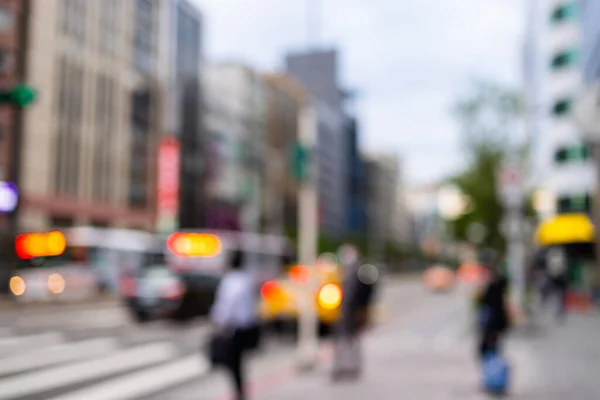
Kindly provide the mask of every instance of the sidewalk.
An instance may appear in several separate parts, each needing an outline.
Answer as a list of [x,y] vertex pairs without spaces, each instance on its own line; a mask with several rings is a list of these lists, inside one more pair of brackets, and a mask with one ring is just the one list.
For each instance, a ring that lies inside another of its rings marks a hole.
[[[301,375],[265,393],[257,393],[256,399],[265,400],[301,400],[305,399],[358,400],[366,399],[397,400],[401,399],[416,400],[471,400],[488,398],[479,388],[480,372],[474,356],[475,342],[467,342],[442,351],[400,349],[394,346],[395,339],[393,331],[382,331],[366,339],[365,346],[366,365],[364,378],[358,382],[332,384],[329,379],[329,366],[326,362],[319,370],[307,375]],[[507,344],[506,354],[514,367],[511,398],[527,399],[526,394],[531,391],[532,384],[535,378],[531,372],[535,370],[533,354],[525,342],[519,338],[515,338]]]
[[[320,370],[310,374],[299,376],[264,393],[257,393],[256,400],[299,400],[303,399],[354,400],[370,399],[393,400],[463,400],[490,399],[479,389],[480,371],[474,359],[474,346],[457,346],[444,352],[410,351],[400,351],[393,346],[394,332],[382,332],[367,339],[365,345],[366,363],[365,374],[360,382],[332,384],[329,379],[329,366],[325,363]],[[600,358],[600,346],[595,338],[600,330],[600,316],[571,315],[565,325],[560,325],[552,320],[543,322],[536,330],[521,329],[513,333],[507,342],[505,352],[512,366],[511,390],[509,398],[523,400],[563,400],[569,398],[580,400],[600,400],[600,381],[596,375],[595,366]]]

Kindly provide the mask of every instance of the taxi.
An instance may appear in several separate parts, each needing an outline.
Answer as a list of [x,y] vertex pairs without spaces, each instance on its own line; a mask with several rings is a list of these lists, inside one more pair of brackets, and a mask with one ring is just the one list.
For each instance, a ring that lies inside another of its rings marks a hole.
[[303,306],[303,301],[313,301],[317,318],[322,331],[327,331],[336,323],[340,316],[340,309],[343,295],[341,286],[342,278],[340,267],[336,265],[318,265],[313,268],[298,265],[290,268],[286,277],[266,282],[261,286],[261,297],[259,301],[259,316],[264,324],[276,326],[295,325]]

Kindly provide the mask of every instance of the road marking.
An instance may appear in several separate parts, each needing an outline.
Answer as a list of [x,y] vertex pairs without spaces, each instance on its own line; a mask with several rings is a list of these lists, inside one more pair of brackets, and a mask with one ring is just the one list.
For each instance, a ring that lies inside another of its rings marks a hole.
[[57,332],[50,332],[48,333],[44,333],[18,337],[13,336],[2,338],[0,338],[0,354],[18,351],[22,349],[29,349],[41,347],[58,343],[64,341],[64,335]]
[[83,319],[75,321],[73,321],[73,325],[69,326],[69,329],[74,330],[83,330],[93,328],[112,328],[126,325],[130,322],[125,316],[119,315],[114,315],[110,316],[106,315],[100,318],[96,317],[88,317],[87,319]]
[[84,388],[78,391],[72,392],[65,395],[55,397],[48,400],[129,400],[151,395],[159,391],[164,390],[192,379],[197,378],[209,372],[210,368],[208,362],[195,355],[164,365],[147,369],[130,375],[114,379]]
[[44,391],[57,389],[63,386],[81,383],[86,381],[124,372],[129,370],[172,359],[177,353],[173,345],[168,342],[161,342],[122,351],[114,352],[107,356],[101,358],[69,365],[45,369],[16,376],[12,378],[4,378],[0,383],[0,399],[8,399],[36,394]]
[[102,355],[117,349],[117,340],[113,338],[99,338],[84,341],[60,344],[40,349],[17,354],[10,357],[2,359],[2,364],[0,364],[0,375],[8,374],[26,371],[35,368],[44,367],[69,361],[81,360]]

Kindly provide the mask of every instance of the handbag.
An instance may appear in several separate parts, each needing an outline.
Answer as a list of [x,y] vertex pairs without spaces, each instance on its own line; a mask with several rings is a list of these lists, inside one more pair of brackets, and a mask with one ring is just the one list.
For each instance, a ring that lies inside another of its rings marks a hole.
[[257,324],[243,330],[243,334],[244,338],[244,348],[247,350],[256,350],[260,348],[261,340],[261,327]]
[[213,367],[221,366],[226,367],[232,365],[234,356],[234,340],[232,334],[221,332],[214,332],[209,338],[205,349],[207,356]]

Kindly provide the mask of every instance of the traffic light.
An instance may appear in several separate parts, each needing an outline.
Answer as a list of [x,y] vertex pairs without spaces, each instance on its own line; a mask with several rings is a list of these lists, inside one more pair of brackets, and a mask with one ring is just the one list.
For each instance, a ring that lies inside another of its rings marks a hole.
[[292,174],[298,182],[302,182],[307,179],[308,171],[308,150],[303,146],[299,142],[293,147],[292,161]]
[[60,256],[65,250],[66,246],[66,240],[64,236],[61,232],[56,231],[44,234],[39,233],[29,234],[24,234],[17,236],[15,243],[15,249],[18,257],[24,260],[40,257]]
[[20,108],[25,108],[35,101],[37,97],[37,92],[34,88],[27,84],[23,83],[22,84],[18,84],[9,90],[0,90],[0,103],[9,103]]
[[216,257],[221,251],[221,240],[217,235],[204,233],[173,233],[167,240],[167,247],[172,253],[180,257]]

